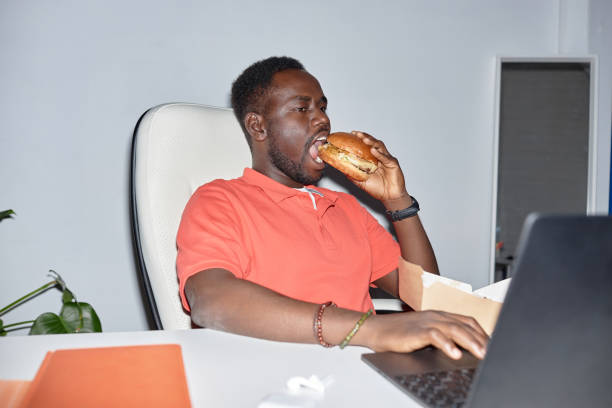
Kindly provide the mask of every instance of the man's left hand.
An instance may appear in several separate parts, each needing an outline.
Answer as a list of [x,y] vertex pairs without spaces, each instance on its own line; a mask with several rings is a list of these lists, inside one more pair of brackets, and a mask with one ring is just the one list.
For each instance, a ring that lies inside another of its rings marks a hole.
[[379,161],[378,169],[365,181],[359,181],[351,179],[352,182],[378,200],[385,201],[399,199],[407,196],[405,185],[404,176],[397,159],[390,154],[383,142],[364,132],[357,131],[350,132],[360,138],[363,142],[371,147],[371,152]]

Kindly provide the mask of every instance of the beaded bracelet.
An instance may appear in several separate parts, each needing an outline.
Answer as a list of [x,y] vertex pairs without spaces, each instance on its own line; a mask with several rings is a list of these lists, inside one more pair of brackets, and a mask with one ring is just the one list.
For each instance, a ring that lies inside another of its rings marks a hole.
[[337,305],[330,301],[320,305],[316,313],[315,314],[313,327],[315,338],[323,347],[333,347],[334,345],[324,341],[322,333],[322,319],[324,310],[328,307],[334,307]]
[[369,309],[368,311],[364,313],[355,325],[351,331],[339,345],[340,349],[344,348],[348,345],[350,341],[357,332],[366,319],[372,315],[373,311],[373,309]]

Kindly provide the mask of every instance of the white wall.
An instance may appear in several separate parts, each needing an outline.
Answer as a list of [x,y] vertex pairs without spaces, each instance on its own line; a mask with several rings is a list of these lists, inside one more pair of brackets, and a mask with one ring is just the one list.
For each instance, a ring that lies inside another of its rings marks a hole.
[[[386,2],[318,1],[307,3],[230,1],[224,2],[181,1],[173,3],[158,1],[34,1],[4,0],[0,5],[0,209],[14,208],[19,216],[0,224],[0,303],[6,303],[42,283],[49,267],[61,273],[79,297],[94,304],[107,331],[147,329],[132,252],[128,197],[129,151],[133,127],[143,111],[162,102],[185,101],[227,106],[230,83],[249,63],[267,56],[285,54],[297,57],[320,80],[329,100],[333,130],[363,129],[384,140],[403,165],[410,193],[417,197],[443,273],[482,286],[488,280],[491,203],[494,99],[494,60],[496,55],[531,56],[556,54],[565,25],[582,33],[584,17],[559,19],[565,2],[545,0],[390,1]],[[32,317],[45,310],[59,311],[59,295],[47,294],[4,317],[5,322]],[[602,166],[609,165],[609,132],[598,137],[607,150],[599,153]],[[610,70],[599,74],[610,93]],[[601,197],[608,193],[607,176],[602,175]],[[587,0],[573,6],[583,11]],[[598,205],[607,209],[607,200],[601,199]]]
[[596,154],[596,178],[599,186],[596,197],[596,207],[600,212],[607,213],[609,208],[610,164],[610,156],[611,148],[610,141],[612,118],[612,2],[608,0],[590,0],[589,15],[589,31],[588,42],[589,52],[598,56],[598,78],[599,84],[597,96],[597,117],[595,125],[598,138],[598,148]]

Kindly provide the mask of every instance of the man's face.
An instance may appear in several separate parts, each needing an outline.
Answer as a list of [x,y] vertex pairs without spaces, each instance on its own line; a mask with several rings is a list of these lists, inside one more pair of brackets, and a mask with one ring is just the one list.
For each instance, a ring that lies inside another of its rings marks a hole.
[[317,80],[311,75],[304,71],[291,69],[279,72],[275,74],[266,99],[265,116],[268,133],[268,156],[274,167],[286,176],[301,185],[315,184],[321,177],[325,164],[318,157],[318,146],[323,144],[330,130],[330,122],[326,113],[327,101]]

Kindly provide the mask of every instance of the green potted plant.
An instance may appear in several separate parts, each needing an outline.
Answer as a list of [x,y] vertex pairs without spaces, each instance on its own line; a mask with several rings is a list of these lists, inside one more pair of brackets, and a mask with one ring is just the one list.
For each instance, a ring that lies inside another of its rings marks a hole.
[[[67,287],[64,281],[59,274],[50,269],[49,275],[53,280],[28,293],[4,307],[0,309],[0,316],[2,316],[25,302],[35,296],[52,288],[59,288],[62,292],[62,306],[59,314],[49,312],[43,313],[33,320],[23,321],[9,324],[5,324],[0,318],[0,336],[4,336],[11,331],[20,330],[29,328],[29,335],[41,334],[79,333],[102,332],[101,321],[92,306],[87,303],[77,301],[74,295]],[[0,221],[11,217],[15,214],[13,210],[0,211]]]

